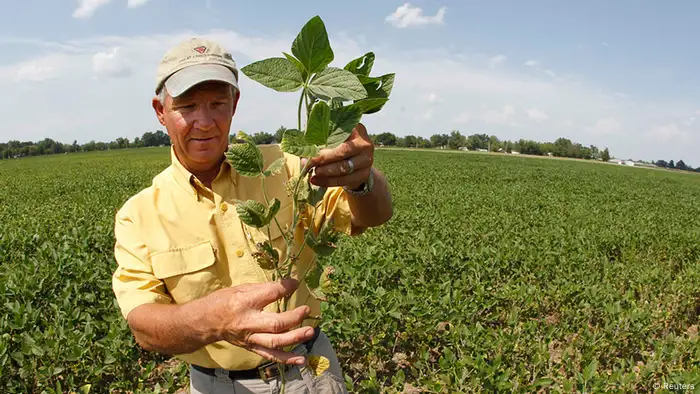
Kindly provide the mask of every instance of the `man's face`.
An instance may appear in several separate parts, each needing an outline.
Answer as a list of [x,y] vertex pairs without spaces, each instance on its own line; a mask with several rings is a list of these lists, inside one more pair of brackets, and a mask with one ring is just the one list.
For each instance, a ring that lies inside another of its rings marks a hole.
[[238,102],[239,94],[234,97],[230,85],[220,82],[206,82],[194,86],[183,94],[175,98],[168,95],[163,106],[156,98],[152,103],[161,124],[165,126],[170,137],[176,154],[182,164],[191,172],[206,171],[218,166],[228,145],[230,126]]

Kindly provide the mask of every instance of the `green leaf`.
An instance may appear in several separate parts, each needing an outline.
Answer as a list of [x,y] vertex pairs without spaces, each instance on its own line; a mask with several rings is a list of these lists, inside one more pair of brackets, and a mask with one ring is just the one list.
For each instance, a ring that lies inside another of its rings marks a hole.
[[[392,91],[395,78],[395,74],[391,73],[392,74],[386,74],[379,77],[364,77],[360,76],[358,77],[366,90],[368,99],[376,98],[383,99],[388,99]],[[380,107],[368,110],[365,114],[370,114],[378,112],[383,107],[383,103]]]
[[292,92],[296,91],[302,87],[304,82],[302,78],[302,74],[297,68],[294,63],[286,58],[281,58],[275,57],[257,61],[246,66],[241,69],[244,74],[250,78],[267,87],[280,92]]
[[314,144],[307,142],[304,135],[298,130],[294,129],[290,129],[285,132],[280,146],[282,151],[300,157],[315,157],[318,153],[318,147]]
[[242,141],[230,145],[226,155],[233,168],[240,174],[247,177],[255,177],[262,174],[263,166],[263,158],[262,154],[251,137],[240,130],[236,136],[236,141]]
[[335,270],[333,266],[327,266],[323,271],[320,278],[320,287],[321,291],[325,294],[329,294],[333,293],[333,283],[331,277]]
[[274,216],[278,213],[281,206],[281,202],[276,198],[273,198],[269,206],[266,211],[266,215],[265,219],[267,223],[265,224],[268,224],[273,220]]
[[358,107],[351,105],[332,110],[330,116],[331,122],[328,139],[325,147],[331,149],[335,148],[346,140],[351,135],[352,131],[360,121],[362,113]]
[[[304,280],[310,289],[316,289],[320,287],[320,280],[322,273],[322,269],[318,263],[313,263],[314,267],[310,268]],[[309,244],[310,247],[314,245]]]
[[343,100],[339,99],[333,99],[331,100],[330,101],[330,105],[329,105],[331,110],[341,108],[343,105]]
[[261,203],[254,200],[248,200],[244,202],[240,200],[235,200],[236,208],[239,218],[243,223],[256,228],[260,228],[268,224],[267,217],[267,208]]
[[344,68],[344,69],[353,73],[357,75],[369,76],[375,60],[375,55],[373,52],[369,52],[349,62]]
[[285,157],[282,157],[276,160],[268,166],[267,170],[262,173],[267,177],[274,175],[280,172],[284,167],[285,161]]
[[382,108],[388,100],[387,98],[368,98],[361,100],[355,101],[351,106],[357,107],[363,115],[371,112],[375,112]]
[[325,100],[329,100],[336,98],[346,100],[359,100],[367,97],[368,94],[366,89],[362,84],[356,75],[346,70],[334,67],[328,67],[316,75],[311,81],[309,85],[309,89],[313,95]]
[[[298,193],[300,198],[298,200],[303,202],[307,198],[309,185],[307,181],[308,181],[308,174],[303,180],[299,187]],[[296,186],[299,181],[299,174],[287,180],[286,187],[287,195],[291,198],[296,188]]]
[[305,68],[303,64],[297,59],[293,56],[285,52],[283,52],[284,56],[291,62],[292,62],[297,69],[300,72],[302,79],[305,83],[308,77],[308,73]]
[[585,367],[583,374],[585,380],[588,381],[592,379],[596,372],[597,368],[597,360],[593,359],[591,362],[587,367]]
[[[322,201],[326,191],[327,191],[327,187],[315,185],[309,183],[306,201],[311,205],[315,206],[318,202]],[[305,178],[306,181],[309,178]]]
[[334,60],[334,54],[330,45],[325,25],[319,16],[313,16],[303,27],[295,39],[291,48],[292,52],[310,75],[320,71]]
[[79,390],[81,394],[89,394],[91,388],[91,384],[87,384],[80,387]]
[[328,136],[330,121],[330,109],[324,101],[320,101],[313,106],[308,122],[307,130],[305,135],[305,139],[308,143],[312,143],[318,145],[325,145]]

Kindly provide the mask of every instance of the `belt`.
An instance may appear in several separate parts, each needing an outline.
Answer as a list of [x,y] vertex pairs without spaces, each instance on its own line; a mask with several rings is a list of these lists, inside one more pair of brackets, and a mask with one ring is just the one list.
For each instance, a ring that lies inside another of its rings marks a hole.
[[[227,370],[228,376],[231,380],[248,379],[258,379],[267,380],[277,376],[281,373],[280,372],[276,362],[270,361],[251,369],[245,370]],[[307,350],[309,353],[320,333],[320,327],[314,327],[314,335],[310,340],[303,343]],[[207,368],[192,364],[192,368],[200,372],[210,376],[216,376],[214,368]],[[285,372],[294,366],[283,364],[283,368]]]

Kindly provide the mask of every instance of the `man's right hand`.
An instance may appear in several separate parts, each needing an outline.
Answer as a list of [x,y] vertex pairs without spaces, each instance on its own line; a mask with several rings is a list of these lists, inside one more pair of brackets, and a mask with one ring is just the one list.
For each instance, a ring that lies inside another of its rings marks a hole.
[[219,290],[206,297],[211,306],[207,308],[212,314],[211,318],[215,319],[213,323],[217,332],[216,336],[234,345],[244,348],[272,361],[289,364],[304,364],[304,357],[290,352],[284,352],[281,348],[302,343],[312,338],[315,330],[311,327],[303,327],[291,330],[294,327],[299,326],[308,315],[310,311],[309,306],[301,306],[289,311],[281,313],[264,312],[263,308],[267,305],[291,294],[295,291],[299,283],[293,279],[257,284],[246,284]]
[[304,357],[281,349],[288,346],[305,342],[313,337],[314,331],[311,327],[291,329],[300,325],[310,312],[309,307],[305,305],[283,313],[274,313],[262,311],[265,306],[293,293],[300,284],[297,280],[288,280],[256,284],[246,284],[218,290],[206,296],[182,305],[149,303],[135,308],[128,316],[128,322],[137,342],[146,350],[172,355],[190,353],[213,342],[224,341],[251,351],[271,361],[289,364],[300,364],[304,362]]

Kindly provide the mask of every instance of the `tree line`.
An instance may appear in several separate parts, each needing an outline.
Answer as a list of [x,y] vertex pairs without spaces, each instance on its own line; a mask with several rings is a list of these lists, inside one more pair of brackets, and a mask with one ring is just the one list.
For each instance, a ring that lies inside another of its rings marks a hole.
[[610,159],[610,154],[608,148],[600,149],[594,145],[586,146],[566,138],[559,138],[553,142],[540,142],[522,139],[515,141],[501,140],[494,135],[483,134],[462,135],[460,131],[454,130],[449,134],[434,134],[428,139],[420,136],[408,135],[404,137],[399,137],[391,133],[386,132],[372,136],[374,142],[378,145],[417,148],[460,149],[489,151],[493,152],[516,153],[531,155],[544,155],[585,159],[598,159],[606,161]]
[[[428,138],[420,136],[409,135],[402,137],[389,132],[369,135],[375,145],[412,148],[480,150],[484,151],[560,157],[607,161],[611,158],[608,147],[602,150],[594,145],[586,146],[563,137],[551,142],[540,142],[522,139],[515,141],[501,140],[494,135],[482,134],[462,135],[459,130],[454,130],[449,134],[435,134]],[[64,144],[48,138],[38,142],[22,142],[15,140],[0,144],[0,159],[63,153],[82,152],[147,147],[171,146],[170,137],[160,129],[154,132],[147,132],[131,141],[127,138],[120,137],[111,142],[97,142],[93,141],[80,145],[75,141],[71,144]],[[280,126],[274,134],[261,131],[251,135],[256,144],[268,144],[279,143],[287,128]],[[647,162],[637,161],[665,168],[700,172],[700,167],[694,169],[680,160],[678,162],[661,160]],[[235,137],[232,133],[231,140]]]
[[148,147],[169,146],[172,144],[169,136],[161,130],[153,132],[146,132],[140,137],[136,137],[132,142],[127,138],[119,137],[115,141],[107,142],[97,142],[93,140],[84,144],[79,144],[74,140],[72,144],[61,143],[50,138],[46,138],[38,142],[13,140],[6,143],[0,143],[0,159],[4,159],[52,154],[112,150],[118,149]]

